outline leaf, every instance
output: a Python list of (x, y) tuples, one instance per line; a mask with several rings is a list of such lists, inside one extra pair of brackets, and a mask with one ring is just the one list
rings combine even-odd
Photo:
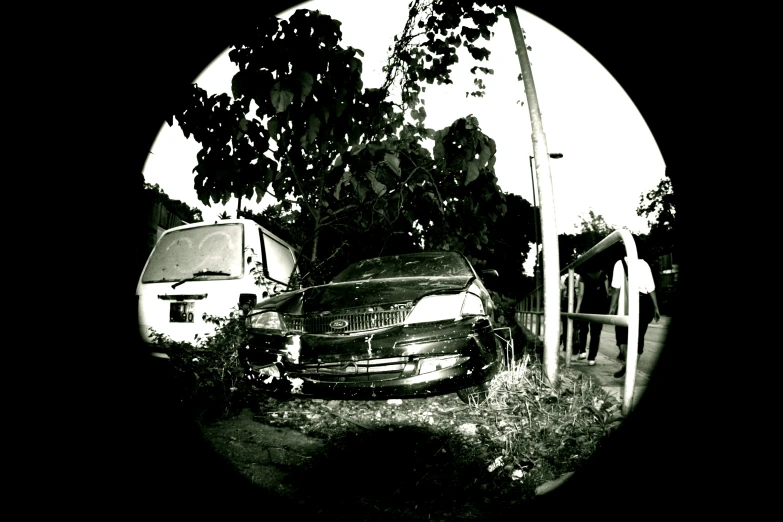
[(386, 185), (385, 185), (377, 180), (375, 174), (371, 172), (367, 173), (368, 180), (370, 178), (372, 188), (375, 193), (380, 196), (386, 191)]
[(401, 175), (400, 168), (399, 170), (400, 161), (398, 157), (390, 153), (385, 153), (384, 159), (387, 164), (398, 177)]
[(492, 155), (489, 160), (487, 166), (488, 169), (492, 169), (494, 166), (497, 157), (494, 155)]
[(305, 71), (300, 74), (301, 87), (302, 89), (301, 100), (303, 104), (307, 96), (311, 93), (314, 81), (313, 76), (308, 72)]
[(270, 92), (270, 100), (277, 113), (284, 112), (292, 102), (294, 97), (293, 93), (289, 90), (282, 88), (280, 82), (276, 82)]
[(307, 136), (307, 140), (310, 144), (314, 142), (318, 134), (321, 125), (321, 121), (315, 114), (311, 114), (308, 123)]
[(467, 167), (468, 173), (465, 181), (465, 185), (467, 185), (471, 182), (478, 178), (479, 174), (479, 168), (476, 160), (472, 160), (467, 163)]
[(485, 166), (492, 154), (492, 152), (485, 142), (481, 147), (481, 152), (480, 152), (478, 161), (480, 166)]

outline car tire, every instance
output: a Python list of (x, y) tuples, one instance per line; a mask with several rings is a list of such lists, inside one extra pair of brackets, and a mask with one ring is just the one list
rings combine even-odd
[(484, 402), (487, 398), (489, 390), (487, 383), (483, 383), (478, 385), (472, 386), (459, 390), (456, 392), (461, 401), (467, 404), (474, 402), (479, 404)]

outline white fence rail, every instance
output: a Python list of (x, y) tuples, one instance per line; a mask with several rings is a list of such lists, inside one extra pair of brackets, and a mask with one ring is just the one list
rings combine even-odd
[[(568, 273), (568, 303), (566, 311), (560, 310), (560, 315), (567, 318), (565, 359), (566, 368), (570, 366), (573, 332), (573, 319), (627, 327), (628, 333), (626, 364), (622, 410), (626, 416), (632, 408), (638, 356), (639, 306), (637, 249), (631, 232), (626, 229), (621, 229), (612, 233), (559, 272), (562, 275)], [(623, 243), (628, 267), (628, 314), (620, 307), (615, 315), (603, 314), (594, 314), (574, 313), (574, 270), (618, 242)], [(515, 319), (518, 325), (526, 329), (539, 339), (543, 339), (544, 333), (542, 301), (541, 297), (543, 290), (541, 286), (517, 303), (515, 311)], [(560, 328), (560, 321), (556, 327)]]

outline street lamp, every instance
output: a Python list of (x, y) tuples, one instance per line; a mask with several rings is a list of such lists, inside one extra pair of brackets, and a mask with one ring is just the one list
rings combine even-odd
[[(533, 189), (534, 223), (534, 228), (536, 247), (536, 255), (534, 269), (535, 288), (538, 289), (539, 285), (539, 275), (540, 269), (537, 265), (539, 260), (539, 225), (540, 214), (538, 211), (536, 200), (536, 186), (533, 165), (534, 156), (529, 156), (529, 162)], [(563, 153), (549, 153), (549, 157), (553, 159), (558, 159), (563, 158)]]

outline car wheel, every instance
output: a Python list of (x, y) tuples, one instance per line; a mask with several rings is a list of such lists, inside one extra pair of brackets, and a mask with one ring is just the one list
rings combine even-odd
[(484, 402), (487, 398), (489, 390), (487, 383), (483, 383), (481, 384), (462, 389), (457, 391), (457, 395), (464, 403), (469, 404), (474, 403), (479, 404)]

